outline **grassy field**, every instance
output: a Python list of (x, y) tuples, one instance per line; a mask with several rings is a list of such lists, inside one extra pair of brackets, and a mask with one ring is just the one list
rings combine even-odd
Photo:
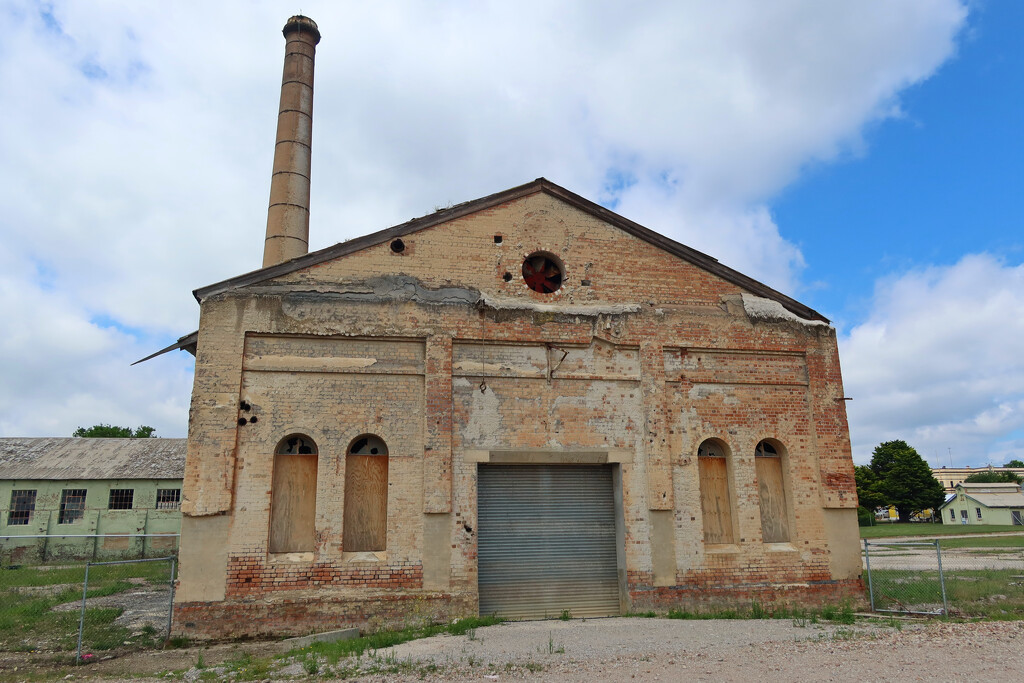
[[(1017, 549), (1024, 548), (1024, 535), (1018, 536), (1003, 536), (991, 537), (983, 536), (963, 538), (948, 538), (940, 540), (940, 546), (944, 549), (967, 548), (994, 548)], [(1023, 565), (1021, 573), (1024, 574), (1024, 567)]]
[[(85, 566), (77, 565), (6, 568), (0, 569), (0, 651), (73, 652), (76, 648), (80, 611), (77, 607), (63, 611), (54, 611), (57, 606), (81, 602)], [(90, 567), (88, 598), (112, 595), (133, 589), (144, 583), (167, 584), (169, 567), (165, 562)], [(87, 608), (82, 648), (95, 651), (108, 650), (127, 644), (145, 646), (156, 644), (156, 630), (149, 627), (136, 635), (113, 623), (123, 609), (107, 608)]]
[(860, 537), (870, 539), (903, 536), (935, 536), (1015, 532), (1024, 533), (1024, 527), (1020, 527), (1000, 525), (951, 525), (924, 523), (882, 523), (872, 527), (860, 527)]

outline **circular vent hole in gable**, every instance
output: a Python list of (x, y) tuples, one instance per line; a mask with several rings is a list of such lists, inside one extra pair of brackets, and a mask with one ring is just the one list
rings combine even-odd
[(529, 288), (536, 292), (546, 294), (555, 292), (561, 287), (564, 275), (561, 263), (551, 254), (544, 252), (535, 252), (527, 257), (523, 262), (522, 273), (524, 280)]

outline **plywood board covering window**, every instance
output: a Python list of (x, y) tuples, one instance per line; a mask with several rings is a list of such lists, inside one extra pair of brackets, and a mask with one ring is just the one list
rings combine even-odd
[(343, 550), (347, 552), (385, 551), (386, 547), (388, 476), (388, 450), (384, 440), (372, 435), (358, 437), (352, 444), (346, 456), (343, 543)]
[(318, 451), (315, 443), (306, 436), (290, 436), (283, 440), (275, 450), (272, 489), (269, 552), (274, 553), (301, 552), (312, 552), (315, 546), (315, 511)]
[(766, 441), (761, 441), (757, 446), (755, 454), (755, 464), (759, 495), (762, 529), (762, 538), (765, 543), (789, 542), (790, 538), (789, 519), (782, 465), (782, 459), (776, 447)]
[(698, 464), (701, 506), (705, 542), (711, 544), (730, 544), (734, 542), (731, 504), (727, 468), (727, 462), (723, 446), (715, 440), (704, 441), (698, 450)]

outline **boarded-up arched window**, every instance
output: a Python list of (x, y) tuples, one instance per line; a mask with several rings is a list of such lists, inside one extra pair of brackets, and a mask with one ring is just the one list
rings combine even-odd
[(315, 546), (315, 513), (318, 449), (314, 441), (305, 435), (291, 435), (281, 440), (275, 449), (272, 488), (269, 552), (274, 553), (313, 551)]
[(703, 520), (704, 540), (710, 544), (725, 544), (734, 543), (732, 514), (726, 453), (724, 444), (714, 439), (703, 441), (698, 450), (698, 466), (701, 508)]
[(375, 435), (363, 435), (353, 441), (346, 456), (345, 475), (343, 550), (347, 552), (384, 551), (386, 547), (388, 477), (388, 450), (384, 441)]
[(788, 542), (790, 538), (789, 519), (783, 473), (782, 458), (776, 446), (765, 439), (758, 443), (755, 452), (755, 469), (758, 484), (763, 541), (767, 543)]

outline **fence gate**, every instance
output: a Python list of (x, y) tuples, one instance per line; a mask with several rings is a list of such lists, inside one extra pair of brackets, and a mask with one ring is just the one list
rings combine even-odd
[(948, 613), (948, 606), (945, 581), (942, 565), (942, 555), (938, 540), (910, 542), (906, 541), (872, 541), (864, 540), (864, 556), (872, 611), (912, 614), (943, 615)]

